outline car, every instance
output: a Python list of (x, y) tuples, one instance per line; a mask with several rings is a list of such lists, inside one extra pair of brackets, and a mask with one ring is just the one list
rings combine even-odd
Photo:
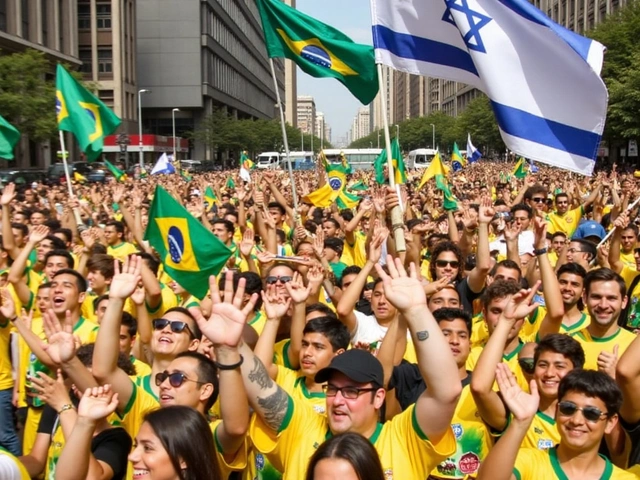
[[(104, 163), (100, 162), (74, 162), (68, 165), (69, 169), (69, 174), (72, 180), (75, 171), (86, 178), (88, 182), (105, 182), (108, 171)], [(47, 181), (51, 184), (58, 184), (66, 181), (63, 163), (57, 163), (49, 166), (47, 173)]]
[(46, 171), (42, 169), (24, 169), (10, 168), (0, 170), (0, 185), (3, 187), (9, 183), (13, 183), (16, 185), (17, 191), (21, 192), (31, 187), (34, 182), (39, 183), (43, 183), (46, 181), (47, 175)]
[(202, 171), (202, 162), (197, 160), (180, 160), (180, 165), (181, 169), (186, 171), (193, 172), (197, 172)]

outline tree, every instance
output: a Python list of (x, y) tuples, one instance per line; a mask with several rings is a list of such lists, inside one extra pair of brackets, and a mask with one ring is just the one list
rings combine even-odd
[(55, 103), (55, 82), (52, 78), (51, 74), (53, 70), (44, 53), (29, 49), (21, 53), (0, 56), (0, 111), (4, 117), (18, 129), (23, 136), (27, 136), (34, 141), (45, 141), (55, 137), (57, 132), (57, 125)]
[(458, 117), (459, 145), (466, 145), (467, 133), (470, 133), (476, 146), (481, 147), (487, 153), (492, 150), (502, 152), (506, 149), (505, 145), (501, 137), (495, 116), (487, 96), (482, 94), (470, 102), (464, 112)]

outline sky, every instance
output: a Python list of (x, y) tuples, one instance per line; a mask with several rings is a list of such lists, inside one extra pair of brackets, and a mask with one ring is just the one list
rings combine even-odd
[[(340, 138), (345, 136), (350, 127), (358, 109), (362, 104), (339, 82), (334, 79), (326, 78), (314, 78), (303, 72), (298, 68), (297, 75), (297, 95), (310, 95), (314, 97), (317, 111), (323, 112), (327, 123), (332, 127), (332, 143), (336, 143)], [(351, 38), (354, 42), (372, 45), (370, 4), (368, 0), (296, 0), (296, 6), (298, 10), (307, 14), (338, 29)]]

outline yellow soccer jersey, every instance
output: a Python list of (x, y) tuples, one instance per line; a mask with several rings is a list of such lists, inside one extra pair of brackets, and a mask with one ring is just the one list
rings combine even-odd
[[(634, 329), (640, 328), (640, 284), (637, 284), (632, 291), (627, 291), (629, 305), (628, 306), (628, 310), (627, 327)], [(631, 285), (639, 272), (630, 268), (625, 266), (620, 273), (624, 280), (628, 290), (631, 288)]]
[[(547, 311), (545, 307), (539, 306), (536, 309), (524, 323), (520, 333), (520, 338), (525, 341), (537, 339), (537, 335), (543, 320), (547, 314)], [(570, 335), (586, 327), (590, 324), (590, 316), (586, 313), (582, 313), (580, 320), (573, 325), (568, 327), (563, 324), (560, 327), (559, 333), (569, 334)]]
[[(153, 319), (161, 318), (164, 313), (168, 310), (179, 305), (179, 297), (166, 285), (160, 282), (161, 290), (161, 300), (159, 305), (154, 309), (150, 308), (145, 299), (145, 305), (150, 316), (152, 320)], [(135, 312), (135, 305), (132, 305), (134, 309)]]
[(555, 419), (542, 412), (538, 411), (535, 416), (523, 441), (522, 448), (545, 450), (555, 447), (560, 441), (560, 436), (556, 424)]
[(355, 241), (353, 245), (345, 241), (343, 253), (340, 260), (348, 266), (356, 265), (362, 268), (366, 261), (365, 242), (367, 237), (361, 232), (354, 232)]
[(97, 315), (96, 315), (93, 303), (96, 298), (98, 298), (97, 294), (91, 291), (87, 291), (84, 299), (81, 305), (81, 313), (83, 317), (92, 322), (97, 324)]
[[(557, 457), (557, 453), (555, 448), (546, 451), (542, 451), (529, 448), (521, 448), (518, 454), (513, 471), (513, 475), (519, 480), (541, 480), (539, 479), (551, 480), (556, 479), (561, 480), (565, 480), (569, 477), (563, 470)], [(638, 477), (632, 473), (623, 470), (615, 466), (605, 457), (601, 456), (605, 463), (604, 470), (600, 477), (601, 480), (638, 480)]]
[(546, 218), (548, 225), (548, 233), (564, 232), (568, 238), (571, 238), (575, 232), (581, 219), (584, 214), (584, 210), (582, 206), (568, 211), (564, 215), (560, 215), (556, 212), (549, 213)]
[[(503, 355), (503, 363), (507, 364), (512, 372), (515, 376), (518, 383), (524, 391), (529, 391), (529, 386), (518, 362), (518, 354), (524, 345), (521, 341), (518, 346), (514, 351), (507, 355)], [(466, 362), (466, 369), (472, 372), (475, 367), (482, 352), (483, 348), (481, 347), (473, 347)], [(496, 381), (494, 383), (494, 390), (498, 389)]]
[(259, 335), (261, 335), (263, 330), (266, 323), (266, 315), (260, 310), (248, 323), (256, 332)]
[(158, 397), (152, 388), (151, 384), (152, 380), (151, 375), (151, 370), (148, 375), (144, 376), (139, 375), (135, 377), (135, 381), (134, 382), (137, 386), (141, 388), (147, 393), (153, 397), (157, 401), (159, 401)]
[(456, 408), (452, 421), (452, 428), (456, 438), (457, 448), (456, 452), (441, 463), (430, 473), (434, 476), (441, 478), (448, 478), (455, 479), (464, 478), (468, 475), (475, 476), (480, 465), (488, 453), (493, 444), (493, 438), (487, 426), (481, 419), (470, 391), (469, 384), (472, 376), (468, 376)]
[(222, 420), (215, 420), (210, 423), (210, 428), (213, 434), (216, 450), (216, 454), (217, 462), (219, 466), (222, 479), (228, 479), (232, 472), (240, 472), (245, 470), (247, 466), (247, 459), (248, 441), (245, 441), (245, 445), (242, 446), (236, 454), (231, 462), (228, 462), (225, 458), (223, 449), (218, 439), (217, 429), (222, 424)]
[(127, 242), (123, 242), (117, 245), (107, 247), (107, 253), (122, 262), (124, 262), (129, 255), (138, 252), (138, 248), (134, 244)]
[(632, 251), (628, 253), (624, 253), (620, 250), (620, 259), (624, 266), (625, 267), (629, 268), (629, 269), (637, 272), (636, 263), (634, 255), (634, 251), (632, 249)]
[(143, 388), (132, 381), (133, 388), (131, 397), (120, 416), (122, 426), (132, 438), (135, 438), (143, 422), (144, 416), (150, 412), (160, 408), (158, 400)]
[(472, 332), (470, 342), (472, 347), (484, 346), (488, 340), (489, 336), (488, 328), (485, 321), (482, 312), (473, 317), (472, 322)]
[[(379, 424), (373, 434), (369, 439), (379, 453), (385, 479), (424, 479), (441, 462), (456, 451), (455, 437), (451, 429), (434, 445), (419, 428), (416, 418), (414, 405), (384, 424)], [(277, 434), (262, 422), (259, 416), (255, 415), (250, 424), (250, 435), (256, 449), (264, 454), (276, 468), (284, 472), (283, 479), (304, 479), (309, 459), (320, 445), (331, 435), (328, 426), (326, 417), (318, 414), (308, 405), (289, 397), (288, 410), (281, 429)]]
[(592, 337), (588, 330), (585, 328), (573, 334), (573, 336), (581, 345), (585, 354), (585, 363), (583, 368), (598, 370), (597, 359), (602, 351), (613, 352), (614, 345), (618, 345), (618, 357), (619, 359), (636, 337), (636, 335), (626, 330), (619, 328), (617, 332), (609, 337), (603, 338)]
[(290, 347), (291, 339), (286, 339), (278, 342), (274, 345), (274, 352), (273, 363), (279, 366), (283, 366), (289, 369), (294, 369), (289, 361), (288, 351)]
[(276, 379), (276, 383), (282, 387), (290, 396), (297, 400), (309, 403), (318, 414), (326, 414), (326, 396), (324, 392), (309, 392), (305, 382), (305, 377), (300, 373), (279, 365)]
[(132, 356), (130, 358), (136, 370), (136, 377), (149, 377), (150, 379), (151, 373), (151, 367), (146, 363)]
[(10, 335), (12, 326), (10, 320), (0, 321), (0, 390), (4, 390), (12, 388), (14, 384), (12, 373), (12, 368), (9, 345), (10, 341)]

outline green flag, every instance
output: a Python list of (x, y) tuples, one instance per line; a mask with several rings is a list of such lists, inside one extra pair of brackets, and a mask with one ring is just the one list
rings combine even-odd
[(513, 174), (516, 178), (521, 179), (525, 178), (527, 176), (528, 170), (528, 165), (524, 158), (520, 157), (514, 169)]
[(293, 61), (305, 72), (314, 77), (332, 77), (344, 84), (357, 99), (365, 105), (371, 103), (377, 94), (379, 87), (373, 47), (355, 43), (348, 37), (334, 28), (306, 15), (278, 0), (257, 0), (263, 28), (268, 55), (272, 58), (285, 57)]
[(182, 179), (186, 181), (187, 183), (191, 181), (192, 181), (192, 177), (188, 172), (181, 168), (180, 170), (179, 168), (179, 173)]
[(157, 185), (149, 215), (148, 225), (144, 237), (158, 253), (167, 274), (194, 296), (201, 300), (205, 297), (209, 288), (209, 276), (218, 274), (224, 266), (231, 255), (231, 251), (214, 235), (161, 187)]
[(20, 137), (19, 131), (9, 123), (0, 115), (0, 158), (11, 160), (14, 159), (14, 155), (13, 151)]
[[(391, 148), (392, 160), (394, 171), (395, 184), (402, 184), (406, 183), (406, 170), (398, 140), (394, 138), (391, 143)], [(373, 164), (376, 174), (376, 182), (379, 184), (385, 184), (384, 168), (387, 163), (387, 152), (384, 148)]]
[(204, 195), (205, 204), (207, 212), (211, 211), (211, 210), (217, 202), (217, 198), (211, 186), (207, 186)]
[(122, 122), (104, 103), (78, 83), (65, 69), (62, 65), (58, 64), (56, 74), (56, 102), (58, 129), (73, 133), (89, 161), (97, 160), (103, 148), (104, 137), (114, 132)]
[(118, 182), (123, 182), (126, 178), (126, 173), (121, 170), (107, 160), (104, 161), (104, 162), (106, 166)]
[(443, 192), (444, 196), (443, 206), (445, 211), (457, 210), (457, 202), (455, 198), (450, 189), (450, 187), (445, 176), (441, 174), (437, 174), (435, 178), (436, 187)]
[(235, 189), (235, 183), (232, 177), (230, 175), (227, 179), (227, 180), (225, 185), (227, 189)]
[(369, 189), (370, 188), (366, 186), (362, 180), (361, 180), (356, 183), (351, 185), (352, 186), (347, 187), (347, 190), (354, 191), (365, 191)]

